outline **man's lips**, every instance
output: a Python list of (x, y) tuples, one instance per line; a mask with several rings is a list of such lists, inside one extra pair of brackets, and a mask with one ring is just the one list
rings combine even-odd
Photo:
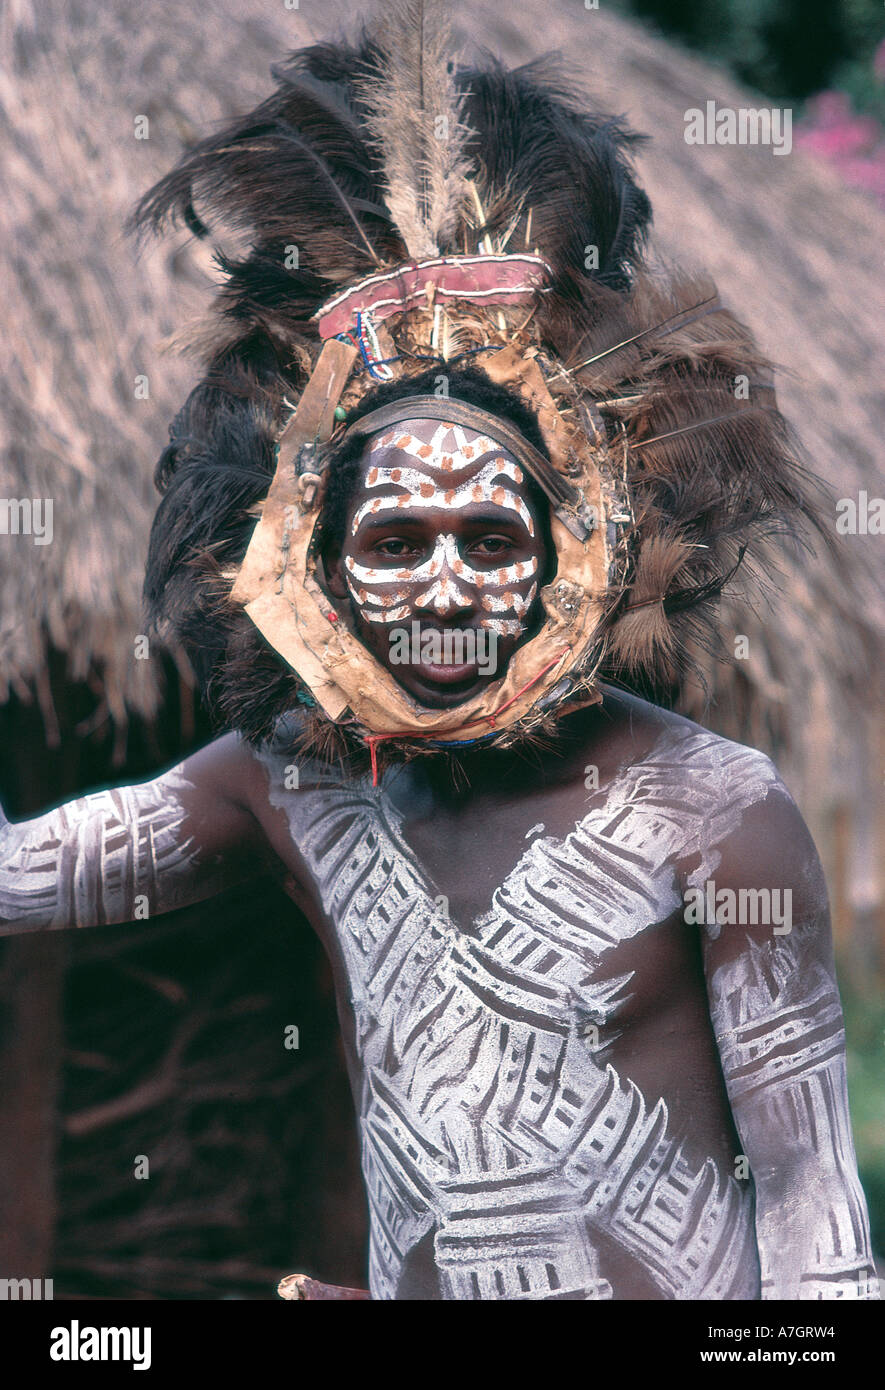
[[(437, 629), (424, 627), (420, 631), (420, 640), (416, 654), (418, 658), (411, 667), (413, 674), (422, 680), (435, 685), (451, 686), (477, 680), (479, 673), (479, 660), (477, 655), (471, 660), (452, 661), (442, 660), (434, 661), (431, 654), (422, 649), (421, 645), (429, 635), (437, 639), (442, 647), (444, 657), (446, 638), (451, 644), (457, 640), (468, 643), (468, 632), (474, 643), (480, 640), (475, 629)], [(450, 647), (448, 655), (458, 655)]]
[(447, 685), (456, 684), (478, 675), (478, 662), (444, 663), (436, 663), (423, 660), (412, 668), (414, 672), (424, 679), (434, 683)]

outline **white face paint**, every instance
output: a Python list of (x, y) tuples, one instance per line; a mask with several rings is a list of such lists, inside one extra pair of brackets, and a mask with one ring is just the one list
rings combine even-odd
[[(433, 554), (427, 561), (412, 568), (397, 571), (398, 580), (408, 580), (409, 587), (390, 590), (390, 569), (360, 565), (351, 557), (347, 556), (348, 588), (368, 621), (388, 623), (401, 620), (409, 614), (409, 603), (442, 616), (471, 603), (465, 585), (482, 589), (481, 604), (489, 612), (505, 614), (512, 613), (522, 620), (529, 611), (538, 587), (532, 582), (525, 593), (526, 583), (539, 570), (537, 557), (491, 570), (478, 570), (460, 557), (456, 536), (443, 534), (437, 538)], [(522, 631), (522, 622), (502, 618), (497, 620), (480, 620), (479, 627), (496, 627), (500, 631)], [(426, 588), (414, 588), (433, 580)]]
[[(390, 431), (371, 442), (370, 455), (392, 448), (415, 457), (423, 467), (371, 466), (367, 472), (366, 487), (384, 490), (380, 496), (366, 503), (357, 511), (352, 524), (352, 534), (356, 534), (364, 517), (400, 508), (457, 508), (473, 503), (486, 502), (515, 511), (521, 518), (530, 536), (534, 536), (534, 521), (523, 500), (510, 488), (495, 480), (505, 477), (520, 485), (523, 481), (523, 471), (498, 443), (481, 434), (469, 443), (462, 427), (442, 422), (429, 443), (407, 432)], [(431, 470), (453, 476), (441, 486), (431, 475)], [(464, 473), (465, 477), (455, 483), (454, 475)]]
[[(670, 726), (641, 760), (625, 767), (566, 838), (535, 837), (468, 934), (456, 927), (401, 832), (401, 817), (388, 796), (365, 781), (344, 784), (319, 766), (294, 794), (275, 793), (333, 928), (355, 1022), (363, 1169), (371, 1215), (370, 1288), (374, 1299), (409, 1297), (409, 1263), (429, 1253), (444, 1299), (612, 1298), (629, 1296), (605, 1275), (602, 1251), (616, 1247), (667, 1298), (717, 1300), (761, 1297), (753, 1185), (735, 1175), (727, 1142), (712, 1158), (655, 1090), (647, 1096), (607, 1059), (627, 1020), (635, 969), (618, 968), (618, 951), (645, 933), (652, 951), (656, 929), (683, 905), (675, 861), (691, 861), (706, 876), (720, 860), (713, 846), (778, 779), (770, 762), (754, 751), (694, 729)], [(757, 1086), (764, 1101), (760, 1122), (805, 1126), (791, 1077), (806, 1060), (811, 1068), (818, 1172), (847, 1172), (851, 1155), (844, 1084), (837, 1060), (833, 978), (813, 983), (807, 1010), (794, 1025), (786, 955), (771, 979), (756, 962), (740, 960), (713, 979), (713, 1019), (721, 1033), (726, 1073), (743, 1092)], [(869, 1234), (860, 1198), (841, 1181), (807, 1198), (823, 1275), (811, 1274), (808, 1289), (837, 1288), (839, 1297), (869, 1297)], [(781, 1277), (797, 1262), (788, 1245), (777, 1257)], [(788, 1038), (795, 1063), (778, 1060), (779, 1040)], [(768, 1297), (772, 1289), (764, 1249), (762, 1279)], [(272, 788), (284, 785), (270, 753)], [(598, 1047), (586, 1043), (591, 1026), (601, 1030)]]
[[(478, 503), (517, 516), (528, 541), (535, 541), (535, 523), (528, 506), (512, 485), (520, 486), (525, 478), (519, 465), (493, 440), (442, 421), (426, 441), (404, 430), (392, 429), (372, 441), (369, 455), (395, 450), (416, 459), (416, 466), (370, 464), (365, 479), (365, 490), (378, 493), (358, 506), (351, 525), (351, 536), (362, 541), (370, 534), (366, 524), (385, 514), (407, 516), (434, 509), (454, 513)], [(514, 564), (484, 568), (473, 566), (460, 554), (457, 537), (450, 533), (437, 535), (432, 555), (419, 564), (397, 566), (365, 565), (349, 554), (345, 559), (349, 592), (366, 621), (387, 625), (424, 612), (442, 618), (475, 605), (487, 615), (477, 620), (477, 626), (510, 636), (520, 634), (538, 591), (535, 579), (540, 565), (536, 554)]]

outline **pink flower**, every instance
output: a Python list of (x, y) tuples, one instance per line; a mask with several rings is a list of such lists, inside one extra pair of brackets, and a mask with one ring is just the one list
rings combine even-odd
[[(795, 145), (833, 164), (845, 184), (871, 194), (885, 207), (885, 132), (875, 119), (857, 115), (846, 94), (838, 91), (825, 91), (809, 103), (806, 118), (796, 127)], [(876, 70), (885, 77), (885, 42), (876, 53)]]

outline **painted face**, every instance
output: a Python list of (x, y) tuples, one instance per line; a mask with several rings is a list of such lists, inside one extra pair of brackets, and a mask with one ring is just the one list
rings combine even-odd
[(362, 640), (412, 695), (429, 706), (445, 707), (475, 696), (486, 682), (501, 678), (513, 651), (529, 633), (540, 610), (538, 595), (546, 559), (543, 530), (526, 487), (523, 469), (509, 452), (485, 434), (441, 420), (407, 420), (372, 437), (367, 443), (363, 483), (353, 499), (341, 556), (341, 571)]

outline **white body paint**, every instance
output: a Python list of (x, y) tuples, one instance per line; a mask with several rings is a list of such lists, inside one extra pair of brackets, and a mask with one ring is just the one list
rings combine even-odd
[[(365, 518), (408, 507), (417, 509), (460, 508), (474, 503), (489, 502), (517, 513), (530, 535), (534, 536), (534, 521), (527, 506), (520, 497), (497, 480), (504, 477), (520, 485), (524, 476), (518, 463), (500, 456), (471, 474), (469, 481), (445, 488), (429, 484), (427, 475), (416, 469), (371, 467), (367, 472), (366, 487), (388, 488), (387, 494), (364, 503), (356, 512), (352, 525), (352, 534), (356, 533)], [(393, 485), (408, 489), (402, 493), (391, 493)]]
[[(534, 838), (467, 936), (437, 905), (438, 892), (404, 842), (400, 817), (386, 793), (364, 781), (344, 785), (313, 765), (299, 792), (272, 798), (285, 812), (332, 929), (355, 1019), (363, 1170), (371, 1212), (370, 1286), (373, 1299), (395, 1299), (411, 1258), (430, 1245), (445, 1299), (618, 1298), (603, 1270), (600, 1250), (612, 1242), (637, 1260), (665, 1298), (750, 1299), (761, 1296), (752, 1189), (673, 1127), (666, 1103), (617, 1072), (606, 1059), (634, 978), (607, 965), (609, 954), (682, 907), (673, 860), (697, 855), (692, 882), (708, 878), (720, 860), (712, 848), (779, 779), (763, 755), (688, 727), (688, 733), (666, 729), (650, 753), (622, 773), (565, 838)], [(812, 1108), (822, 1171), (838, 1173), (829, 1212), (813, 1201), (815, 1268), (796, 1270), (797, 1297), (871, 1297), (869, 1234), (851, 1149), (834, 981), (814, 981), (798, 1017), (778, 1018), (789, 1002), (791, 941), (777, 944), (778, 980), (769, 979), (754, 958), (740, 959), (714, 981), (713, 1009), (723, 1035), (725, 1075), (764, 1091), (763, 1116), (800, 1125), (803, 1104)], [(763, 1296), (778, 1292), (784, 1269), (774, 1279), (762, 1253)], [(790, 1042), (789, 1057), (777, 1061), (780, 1034)], [(765, 1235), (777, 1251), (776, 1212)], [(585, 1040), (596, 1025), (602, 1040), (596, 1051)], [(271, 786), (283, 785), (270, 753)], [(773, 1030), (760, 1041), (758, 1024)]]
[[(875, 1295), (870, 1253), (867, 1209), (857, 1172), (845, 1087), (844, 1040), (840, 1002), (831, 976), (809, 952), (813, 931), (802, 927), (787, 937), (777, 937), (765, 952), (752, 943), (735, 964), (714, 971), (711, 987), (711, 1013), (719, 1038), (723, 1070), (732, 1101), (752, 1102), (752, 1135), (760, 1151), (768, 1149), (768, 1164), (757, 1167), (757, 1188), (777, 1181), (778, 1153), (772, 1151), (771, 1136), (812, 1133), (818, 1137), (819, 1169), (807, 1175), (807, 1190), (790, 1191), (785, 1200), (762, 1203), (759, 1221), (763, 1298), (812, 1299)], [(793, 1249), (814, 1250), (816, 1257), (812, 1266), (796, 1261)], [(828, 1200), (829, 1182), (843, 1200)]]
[[(533, 836), (468, 933), (459, 929), (402, 835), (402, 820), (383, 787), (373, 790), (368, 778), (346, 784), (307, 759), (300, 762), (299, 790), (285, 791), (290, 753), (265, 752), (273, 805), (282, 809), (331, 931), (331, 946), (354, 1025), (355, 1083), (371, 1221), (370, 1288), (376, 1300), (408, 1296), (416, 1266), (435, 1270), (442, 1299), (602, 1299), (624, 1296), (606, 1275), (612, 1249), (631, 1259), (665, 1298), (878, 1298), (864, 1197), (858, 1178), (848, 1113), (841, 1011), (835, 980), (821, 949), (814, 903), (788, 936), (761, 935), (731, 956), (719, 951), (722, 929), (715, 921), (703, 933), (710, 1017), (739, 1139), (750, 1158), (751, 1180), (735, 1173), (728, 1145), (713, 1158), (662, 1097), (639, 1087), (612, 1044), (629, 1036), (631, 995), (637, 990), (635, 942), (653, 952), (656, 926), (681, 913), (685, 885), (703, 884), (721, 867), (720, 849), (750, 807), (785, 790), (768, 758), (686, 724), (667, 725), (649, 752), (588, 799), (588, 810), (565, 837)], [(0, 824), (0, 922), (21, 930), (132, 920), (140, 897), (152, 915), (209, 896), (226, 884), (222, 856), (200, 857), (191, 839), (183, 792), (190, 784), (174, 770), (149, 783), (89, 795), (23, 825)], [(680, 882), (676, 862), (694, 866)]]
[[(184, 831), (186, 814), (178, 793), (189, 784), (174, 770), (153, 782), (94, 793), (62, 806), (28, 823), (4, 825), (0, 837), (0, 923), (13, 923), (17, 929), (66, 927), (130, 921), (141, 906), (140, 916), (151, 916), (191, 901), (194, 872), (194, 847)], [(221, 884), (221, 865), (216, 876)]]

